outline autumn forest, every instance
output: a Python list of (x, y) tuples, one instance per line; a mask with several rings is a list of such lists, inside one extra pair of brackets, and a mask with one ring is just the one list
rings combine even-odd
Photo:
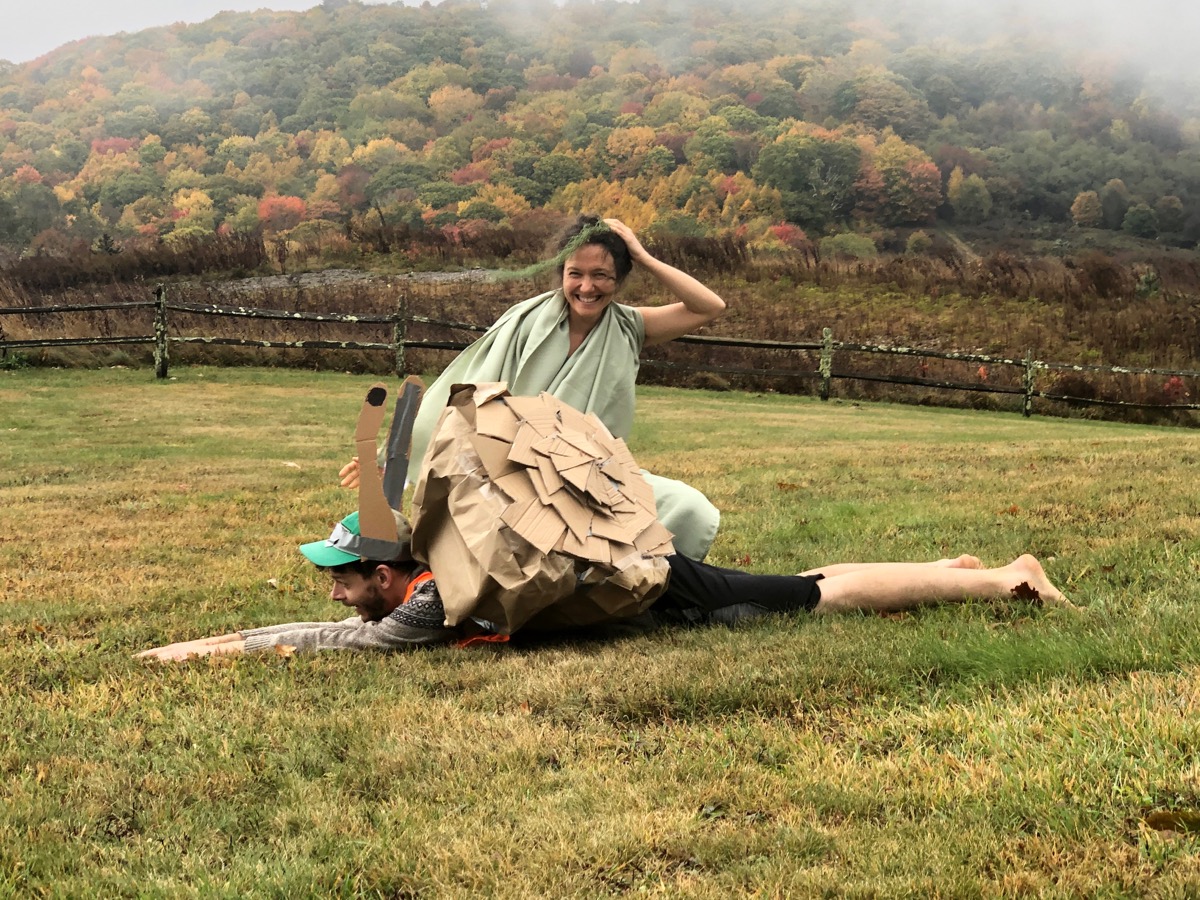
[(73, 255), (252, 233), (308, 253), (335, 254), (381, 233), (437, 233), (461, 241), (585, 208), (619, 216), (636, 228), (663, 235), (734, 236), (758, 253), (806, 249), (862, 258), (884, 250), (922, 252), (938, 227), (1032, 235), (1062, 242), (1084, 229), (1189, 248), (1200, 238), (1200, 121), (1197, 109), (1120, 60), (1064, 51), (1031, 35), (1001, 40), (915, 30), (920, 4), (897, 4), (878, 17), (854, 19), (835, 4), (644, 0), (638, 3), (448, 2), (416, 8), (329, 0), (306, 13), (225, 13), (206, 22), (78, 41), (26, 65), (0, 64), (0, 244), (10, 260), (21, 254)]

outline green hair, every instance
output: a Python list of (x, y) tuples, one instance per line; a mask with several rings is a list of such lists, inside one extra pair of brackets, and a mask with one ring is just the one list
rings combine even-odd
[(497, 273), (496, 278), (502, 280), (532, 278), (549, 271), (561, 271), (566, 262), (578, 249), (587, 244), (598, 244), (611, 252), (618, 266), (617, 281), (622, 281), (632, 267), (627, 248), (624, 254), (628, 261), (623, 265), (614, 249), (617, 245), (624, 246), (624, 242), (603, 220), (593, 216), (585, 215), (580, 217), (560, 235), (558, 251), (552, 256), (519, 270)]

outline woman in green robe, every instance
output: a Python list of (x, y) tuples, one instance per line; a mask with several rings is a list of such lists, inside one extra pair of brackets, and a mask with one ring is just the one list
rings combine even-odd
[[(506, 311), (479, 340), (461, 352), (428, 389), (414, 428), (411, 460), (421, 460), (453, 384), (504, 381), (514, 396), (534, 396), (545, 390), (579, 410), (596, 414), (616, 437), (628, 438), (635, 410), (635, 386), (642, 348), (676, 339), (716, 319), (726, 308), (723, 300), (698, 280), (650, 255), (631, 229), (618, 220), (582, 216), (560, 236), (554, 261), (562, 287), (521, 302)], [(718, 529), (719, 512), (701, 492), (682, 482), (645, 473), (655, 493), (659, 520), (673, 533), (676, 551), (695, 559), (703, 559)], [(634, 265), (655, 277), (677, 300), (657, 307), (634, 307), (614, 302)]]

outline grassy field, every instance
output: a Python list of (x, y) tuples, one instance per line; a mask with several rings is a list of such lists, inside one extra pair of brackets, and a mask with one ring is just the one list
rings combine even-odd
[(1200, 560), (1195, 431), (763, 395), (643, 391), (632, 449), (646, 467), (700, 486), (725, 513), (713, 562), (784, 573), (836, 560), (921, 559), (972, 552), (995, 565), (1032, 550), (1081, 612), (1049, 611), (1024, 602), (937, 609), (897, 617), (777, 618), (743, 627), (494, 652), (438, 650), (402, 655), (265, 656), (146, 666), (130, 657), (149, 646), (250, 625), (341, 616), (295, 545), (324, 536), (355, 499), (335, 486), (367, 377), (278, 370), (181, 368), (164, 384), (143, 370), (0, 372), (0, 864), (0, 896), (689, 897), (1188, 897), (1200, 894)]

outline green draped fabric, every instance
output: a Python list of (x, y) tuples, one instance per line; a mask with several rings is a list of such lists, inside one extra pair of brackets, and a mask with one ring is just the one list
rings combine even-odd
[[(534, 396), (545, 390), (577, 409), (595, 413), (614, 435), (628, 439), (635, 411), (635, 383), (640, 364), (639, 355), (645, 337), (642, 315), (631, 307), (612, 303), (576, 352), (569, 353), (568, 308), (560, 289), (524, 301), (508, 309), (480, 339), (460, 353), (427, 390), (413, 432), (412, 460), (421, 460), (453, 384), (504, 381), (515, 396)], [(702, 493), (684, 483), (646, 473), (655, 494), (660, 520), (675, 536), (676, 551), (702, 560), (715, 536), (720, 514)]]

